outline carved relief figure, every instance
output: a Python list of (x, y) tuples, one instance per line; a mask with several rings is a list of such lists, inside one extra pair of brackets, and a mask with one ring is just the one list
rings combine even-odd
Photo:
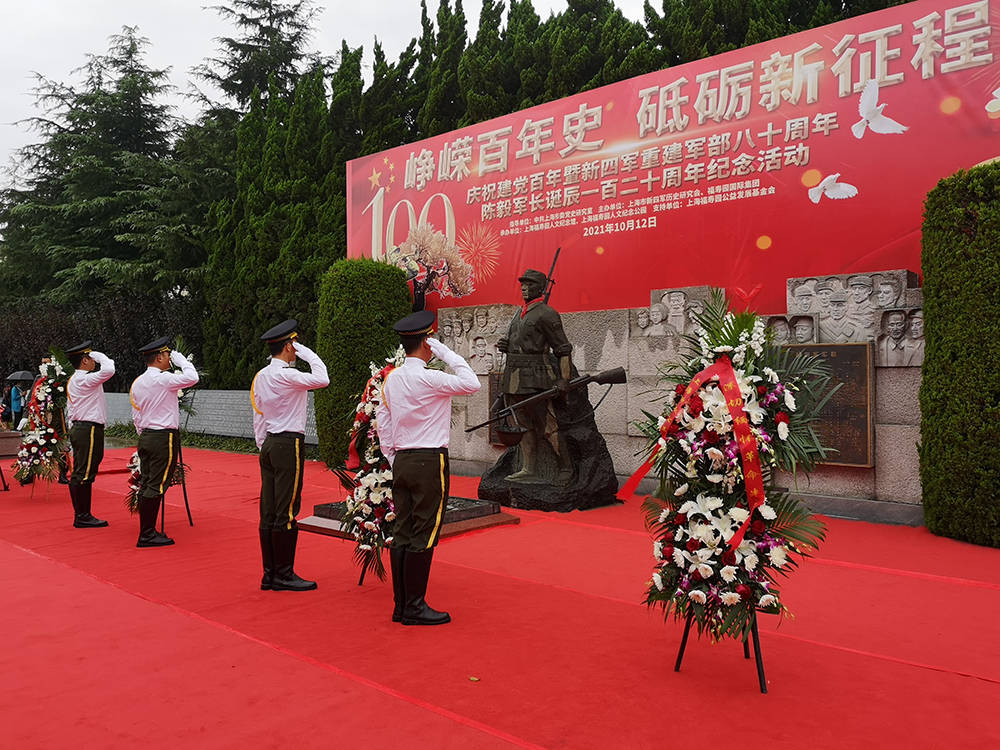
[(918, 309), (911, 312), (909, 318), (909, 338), (906, 348), (907, 354), (905, 364), (909, 366), (921, 366), (924, 359), (925, 342), (924, 337), (924, 325), (922, 309)]
[(908, 356), (906, 336), (907, 326), (906, 312), (902, 310), (892, 310), (883, 314), (883, 325), (885, 333), (881, 336), (877, 346), (877, 364), (883, 366), (900, 366), (905, 365)]
[(795, 342), (801, 344), (815, 342), (815, 332), (814, 321), (811, 316), (795, 316), (791, 321), (792, 328)]
[(874, 336), (876, 307), (872, 300), (873, 284), (871, 277), (867, 275), (853, 275), (848, 278), (849, 298), (849, 315), (857, 327), (857, 334), (859, 338), (870, 338)]
[(899, 280), (892, 276), (881, 276), (879, 279), (876, 294), (876, 302), (878, 307), (883, 309), (895, 307), (898, 301), (901, 291), (901, 284)]
[(649, 307), (649, 314), (650, 324), (645, 330), (643, 335), (647, 337), (666, 335), (666, 329), (664, 323), (666, 312), (665, 306), (659, 303), (655, 303)]
[(815, 293), (814, 287), (817, 282), (813, 277), (799, 282), (793, 289), (794, 312), (807, 313), (812, 312), (813, 308)]
[(773, 342), (777, 345), (782, 345), (790, 343), (792, 338), (791, 329), (788, 322), (784, 316), (773, 316), (768, 321), (768, 328), (772, 331), (773, 337)]
[(848, 315), (848, 301), (846, 293), (838, 290), (833, 292), (829, 298), (829, 314), (820, 317), (819, 325), (820, 341), (826, 343), (843, 343), (856, 340), (858, 331), (855, 323)]
[(685, 292), (677, 290), (666, 292), (661, 298), (660, 303), (665, 306), (666, 312), (665, 323), (674, 328), (676, 332), (683, 333), (687, 325), (686, 307), (687, 303), (687, 296)]
[(633, 335), (638, 336), (646, 336), (645, 332), (650, 324), (649, 308), (640, 308), (634, 312), (635, 324), (633, 331)]

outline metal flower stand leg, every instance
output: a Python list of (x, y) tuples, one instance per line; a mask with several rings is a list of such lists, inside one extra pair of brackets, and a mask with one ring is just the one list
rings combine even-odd
[[(755, 659), (760, 690), (762, 694), (767, 694), (767, 687), (760, 645), (756, 611), (753, 611), (751, 619), (751, 630), (750, 634), (753, 642)], [(682, 662), (690, 630), (694, 616), (689, 614), (687, 618), (675, 665), (675, 672), (679, 672)], [(745, 659), (749, 659), (749, 643), (745, 637), (742, 642)]]
[[(178, 463), (181, 468), (181, 484), (185, 507), (190, 526), (194, 527), (188, 499), (186, 484), (186, 474), (183, 462), (182, 447), (179, 439), (178, 441)], [(160, 533), (165, 535), (165, 495), (161, 503), (161, 520)]]

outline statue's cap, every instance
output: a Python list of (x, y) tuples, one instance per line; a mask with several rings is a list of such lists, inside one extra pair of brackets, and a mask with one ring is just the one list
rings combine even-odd
[(526, 269), (523, 273), (517, 280), (522, 282), (526, 281), (542, 285), (546, 284), (548, 279), (546, 275), (540, 271), (532, 269)]
[(398, 321), (394, 324), (393, 328), (396, 333), (401, 336), (415, 336), (428, 335), (433, 331), (433, 327), (435, 316), (433, 311), (424, 310), (412, 313)]
[(870, 289), (874, 286), (871, 277), (864, 275), (855, 275), (848, 278), (848, 286), (863, 286)]

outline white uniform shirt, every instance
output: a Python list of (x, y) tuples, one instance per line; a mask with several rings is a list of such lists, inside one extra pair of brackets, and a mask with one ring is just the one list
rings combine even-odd
[(396, 452), (403, 449), (424, 448), (447, 448), (449, 443), (451, 420), (451, 396), (476, 393), (481, 386), (478, 377), (463, 358), (436, 340), (433, 346), (434, 354), (453, 370), (454, 374), (427, 368), (424, 359), (408, 356), (403, 364), (389, 373), (383, 385), (381, 400), (376, 409), (376, 426), (382, 452), (392, 464)]
[(168, 372), (151, 366), (133, 382), (130, 392), (133, 421), (138, 432), (148, 429), (177, 429), (179, 424), (179, 411), (178, 392), (184, 388), (195, 385), (199, 378), (194, 366), (182, 355), (177, 352), (171, 352), (171, 361), (182, 368), (179, 373)]
[(251, 399), (254, 412), (254, 433), (257, 446), (261, 447), (268, 433), (295, 432), (304, 434), (306, 421), (308, 391), (329, 386), (329, 379), (326, 366), (317, 354), (298, 342), (295, 347), (297, 356), (309, 364), (311, 372), (307, 373), (296, 369), (281, 359), (272, 358), (268, 365), (256, 374), (251, 385)]
[(77, 370), (70, 378), (67, 385), (67, 415), (72, 422), (87, 421), (105, 425), (107, 420), (106, 401), (102, 385), (115, 375), (115, 362), (101, 352), (91, 351), (88, 355), (101, 366), (99, 371), (89, 371)]

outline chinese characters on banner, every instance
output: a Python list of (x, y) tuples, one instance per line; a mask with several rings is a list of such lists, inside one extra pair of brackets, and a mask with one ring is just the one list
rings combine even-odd
[(644, 304), (650, 288), (717, 285), (763, 314), (785, 311), (785, 278), (903, 268), (919, 271), (921, 214), (924, 197), (939, 179), (1000, 155), (1000, 61), (997, 52), (1000, 1), (923, 0), (628, 80), (348, 163), (349, 256), (384, 258), (405, 268), (433, 307), (519, 301), (516, 278), (527, 266), (547, 271), (556, 247), (562, 248), (552, 302), (563, 311), (623, 308)]

